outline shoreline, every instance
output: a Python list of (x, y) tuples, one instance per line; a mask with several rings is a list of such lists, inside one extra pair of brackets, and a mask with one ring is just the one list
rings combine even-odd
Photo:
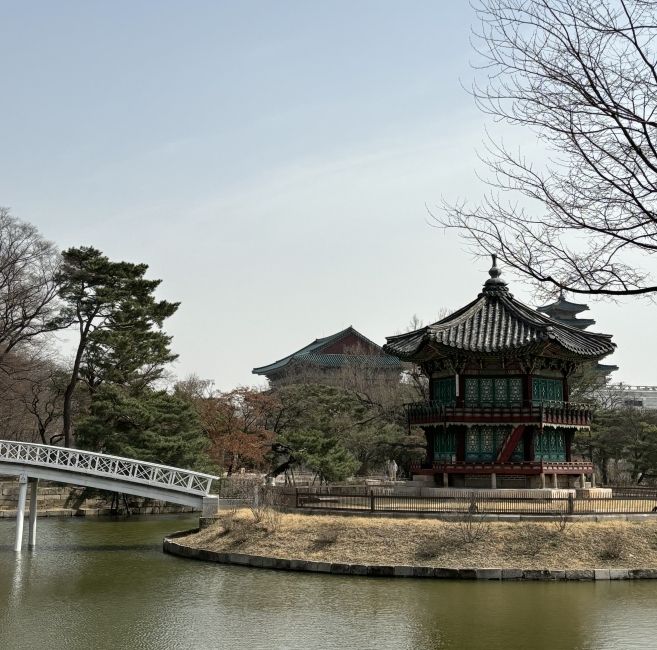
[[(48, 518), (72, 518), (76, 517), (80, 518), (89, 517), (124, 517), (129, 515), (124, 509), (118, 512), (113, 511), (109, 508), (56, 508), (52, 509), (37, 510), (37, 519)], [(136, 516), (147, 515), (178, 514), (200, 514), (200, 511), (192, 509), (184, 510), (185, 506), (160, 507), (154, 506), (152, 507), (135, 507), (130, 509), (130, 515)], [(7, 519), (16, 519), (17, 510), (0, 510), (0, 520)], [(26, 508), (25, 517), (27, 519), (29, 515), (29, 508)]]
[(181, 543), (178, 539), (200, 532), (198, 528), (174, 533), (163, 539), (163, 552), (178, 557), (200, 561), (262, 569), (364, 577), (438, 579), (455, 580), (518, 581), (568, 581), (573, 582), (652, 579), (657, 579), (657, 568), (562, 569), (492, 568), (488, 567), (476, 568), (437, 567), (418, 565), (394, 565), (335, 563), (298, 559), (280, 558), (240, 553), (226, 553), (192, 547)]
[(534, 520), (491, 521), (481, 517), (463, 517), (459, 520), (439, 520), (328, 515), (294, 514), (272, 509), (258, 510), (241, 509), (226, 512), (215, 518), (200, 518), (199, 528), (168, 535), (162, 544), (165, 552), (193, 559), (251, 567), (348, 575), (458, 579), (514, 580), (592, 580), (657, 579), (657, 523), (656, 519), (601, 521)]

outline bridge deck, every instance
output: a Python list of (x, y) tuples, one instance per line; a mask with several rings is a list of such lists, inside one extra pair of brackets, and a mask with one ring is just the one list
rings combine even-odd
[[(40, 479), (78, 485), (150, 498), (185, 505), (190, 505), (209, 514), (215, 514), (218, 498), (209, 495), (212, 483), (218, 476), (132, 459), (76, 449), (20, 442), (0, 440), (0, 474), (18, 476), (21, 486), (17, 516), (17, 535), (16, 550), (20, 550), (20, 542), (27, 484), (28, 480), (34, 481), (32, 490), (36, 490), (36, 482)], [(35, 521), (30, 507), (30, 539), (33, 540)]]
[(218, 480), (218, 476), (132, 459), (76, 449), (20, 442), (0, 441), (0, 465), (24, 465), (64, 471), (69, 473), (84, 474), (122, 482), (140, 484), (193, 495), (203, 496), (209, 494), (213, 480)]

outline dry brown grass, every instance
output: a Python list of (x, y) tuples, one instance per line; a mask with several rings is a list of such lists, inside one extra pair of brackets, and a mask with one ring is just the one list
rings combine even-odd
[(248, 509), (224, 516), (212, 526), (181, 540), (189, 546), (223, 552), (245, 553), (275, 557), (345, 563), (418, 565), (465, 568), (475, 567), (524, 568), (530, 569), (599, 568), (617, 567), (632, 568), (657, 567), (657, 521), (635, 522), (573, 522), (562, 531), (552, 522), (521, 522), (517, 523), (485, 522), (485, 534), (468, 536), (463, 534), (462, 522), (414, 519), (375, 518), (332, 515), (319, 516), (295, 514), (281, 514), (276, 526), (272, 528), (255, 521)]

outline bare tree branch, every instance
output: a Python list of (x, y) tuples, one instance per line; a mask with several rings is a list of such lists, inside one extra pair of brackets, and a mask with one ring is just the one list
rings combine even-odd
[(549, 154), (546, 164), (535, 163), (489, 138), (481, 159), (489, 173), (483, 178), (491, 190), (474, 208), (463, 202), (444, 202), (440, 213), (432, 215), (441, 226), (457, 229), (475, 254), (495, 252), (511, 267), (538, 285), (580, 293), (613, 296), (657, 293), (657, 282), (651, 275), (652, 256), (657, 252), (657, 3), (640, 0), (479, 0), (474, 7), (480, 22), (473, 39), (482, 62), (477, 66), (486, 80), (475, 83), (472, 93), (480, 109), (500, 122), (528, 128)]

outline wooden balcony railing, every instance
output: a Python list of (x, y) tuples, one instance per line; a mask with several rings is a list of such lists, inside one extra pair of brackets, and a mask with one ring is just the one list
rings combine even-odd
[(504, 405), (483, 404), (460, 406), (432, 401), (425, 401), (405, 405), (408, 421), (410, 425), (433, 424), (505, 423), (518, 424), (545, 424), (586, 427), (591, 425), (592, 405), (563, 402), (533, 402), (528, 404)]
[(565, 474), (572, 475), (589, 474), (594, 471), (593, 463), (586, 461), (560, 461), (541, 460), (537, 461), (512, 461), (504, 463), (475, 461), (471, 462), (460, 462), (436, 461), (432, 464), (415, 463), (411, 467), (412, 474), (436, 474), (440, 473), (461, 474), (488, 474), (495, 473), (501, 475), (509, 474), (514, 475)]

